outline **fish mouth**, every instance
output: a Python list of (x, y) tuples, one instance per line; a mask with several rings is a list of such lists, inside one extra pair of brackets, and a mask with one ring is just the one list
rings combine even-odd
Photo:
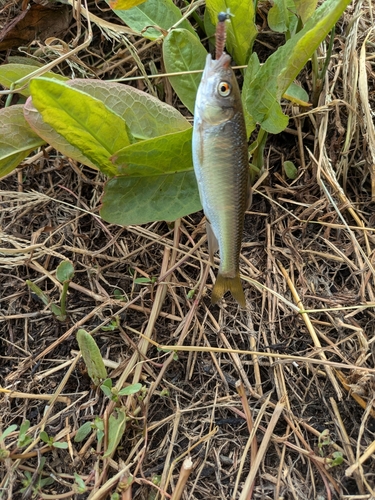
[(203, 74), (202, 78), (208, 78), (216, 73), (220, 70), (224, 69), (226, 70), (230, 68), (231, 58), (228, 54), (224, 53), (217, 59), (212, 59), (211, 53), (207, 55), (206, 63)]

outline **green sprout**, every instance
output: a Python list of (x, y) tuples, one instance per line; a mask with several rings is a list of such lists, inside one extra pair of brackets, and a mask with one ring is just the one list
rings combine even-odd
[(66, 442), (61, 442), (55, 441), (53, 437), (49, 436), (46, 431), (42, 431), (41, 433), (40, 431), (40, 439), (49, 446), (52, 447), (60, 449), (67, 449), (68, 447), (68, 443)]
[(109, 378), (107, 378), (100, 387), (104, 394), (111, 400), (118, 403), (120, 397), (124, 396), (128, 396), (134, 394), (142, 390), (142, 384), (138, 383), (130, 385), (124, 388), (119, 390), (115, 387), (113, 387), (112, 380)]
[(65, 321), (67, 317), (66, 309), (67, 295), (70, 282), (74, 276), (74, 269), (73, 264), (69, 261), (64, 261), (59, 264), (56, 270), (56, 276), (57, 278), (63, 286), (60, 296), (60, 305), (51, 302), (48, 296), (34, 283), (29, 280), (26, 280), (26, 283), (30, 290), (42, 301), (44, 305), (49, 307), (51, 311), (56, 317), (59, 321)]

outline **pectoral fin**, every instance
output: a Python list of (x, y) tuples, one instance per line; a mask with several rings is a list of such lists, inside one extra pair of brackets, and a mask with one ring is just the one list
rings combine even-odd
[(218, 242), (214, 234), (212, 227), (210, 223), (207, 218), (206, 223), (206, 230), (208, 243), (209, 255), (211, 264), (215, 263), (214, 262), (214, 254), (218, 251), (219, 247)]
[(230, 291), (232, 295), (242, 308), (246, 308), (246, 301), (244, 293), (240, 279), (239, 273), (233, 278), (225, 277), (219, 273), (216, 280), (212, 293), (211, 301), (213, 305), (217, 303), (224, 295), (228, 291)]

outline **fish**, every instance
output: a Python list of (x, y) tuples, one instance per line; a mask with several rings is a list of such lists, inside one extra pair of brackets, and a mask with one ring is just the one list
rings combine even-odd
[(201, 202), (206, 219), (206, 227), (210, 259), (212, 264), (215, 252), (219, 249), (220, 265), (216, 281), (213, 287), (211, 302), (215, 305), (229, 290), (241, 307), (246, 307), (245, 295), (240, 281), (239, 260), (243, 231), (245, 213), (251, 202), (248, 152), (246, 128), (239, 87), (231, 66), (231, 57), (224, 52), (215, 60), (211, 55), (207, 55), (204, 71), (198, 89), (195, 103), (192, 148), (193, 165)]

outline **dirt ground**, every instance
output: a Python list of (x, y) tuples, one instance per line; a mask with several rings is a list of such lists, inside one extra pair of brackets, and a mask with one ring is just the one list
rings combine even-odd
[[(181, 499), (246, 499), (250, 490), (254, 499), (375, 499), (375, 267), (375, 169), (374, 2), (356, 0), (337, 25), (334, 45), (326, 80), (316, 106), (309, 109), (294, 108), (286, 101), (282, 106), (291, 119), (284, 133), (269, 137), (265, 151), (264, 172), (254, 188), (252, 208), (246, 215), (240, 267), (248, 305), (244, 311), (229, 296), (217, 306), (211, 306), (210, 293), (217, 270), (209, 266), (202, 212), (168, 224), (161, 222), (127, 228), (109, 224), (99, 218), (100, 199), (105, 179), (102, 174), (68, 159), (50, 148), (31, 155), (15, 172), (0, 181), (0, 428), (3, 432), (12, 424), (19, 426), (4, 440), (0, 439), (0, 499), (146, 499), (177, 498), (178, 482), (190, 457), (191, 469)], [(160, 46), (148, 40), (110, 36), (93, 23), (93, 43), (54, 70), (70, 76), (107, 79), (142, 75), (129, 47), (132, 42), (147, 71), (163, 71)], [(114, 384), (119, 388), (141, 381), (143, 393), (110, 401), (99, 388), (93, 387), (75, 337), (79, 327), (93, 333)], [(36, 283), (54, 303), (59, 301), (61, 285), (56, 278), (56, 267), (67, 258), (74, 264), (75, 275), (69, 287), (67, 320), (60, 322), (26, 285), (26, 279)], [(115, 406), (126, 409), (127, 426), (115, 453), (103, 458), (108, 441), (99, 439), (100, 427), (116, 414)], [(40, 37), (31, 45), (22, 40), (0, 51), (0, 63), (28, 51), (44, 63), (56, 58), (56, 51)], [(85, 30), (85, 21), (78, 25), (64, 5), (55, 25), (56, 36), (69, 42)], [(150, 84), (165, 100), (187, 114), (165, 78), (130, 83), (145, 91)], [(281, 40), (271, 38), (263, 21), (270, 5), (259, 1), (258, 24), (260, 34), (254, 48), (260, 53)], [(8, 0), (0, 6), (0, 27), (6, 26), (20, 10), (19, 2)], [(89, 4), (90, 11), (112, 22), (118, 22), (103, 4)], [(28, 446), (18, 446), (19, 427), (26, 419), (30, 421)], [(287, 179), (281, 164), (287, 159), (299, 166), (296, 180)], [(91, 433), (81, 442), (74, 441), (78, 428), (91, 421)], [(306, 90), (311, 91), (311, 68), (307, 67), (298, 78)], [(39, 438), (43, 429), (52, 440), (47, 443)]]

